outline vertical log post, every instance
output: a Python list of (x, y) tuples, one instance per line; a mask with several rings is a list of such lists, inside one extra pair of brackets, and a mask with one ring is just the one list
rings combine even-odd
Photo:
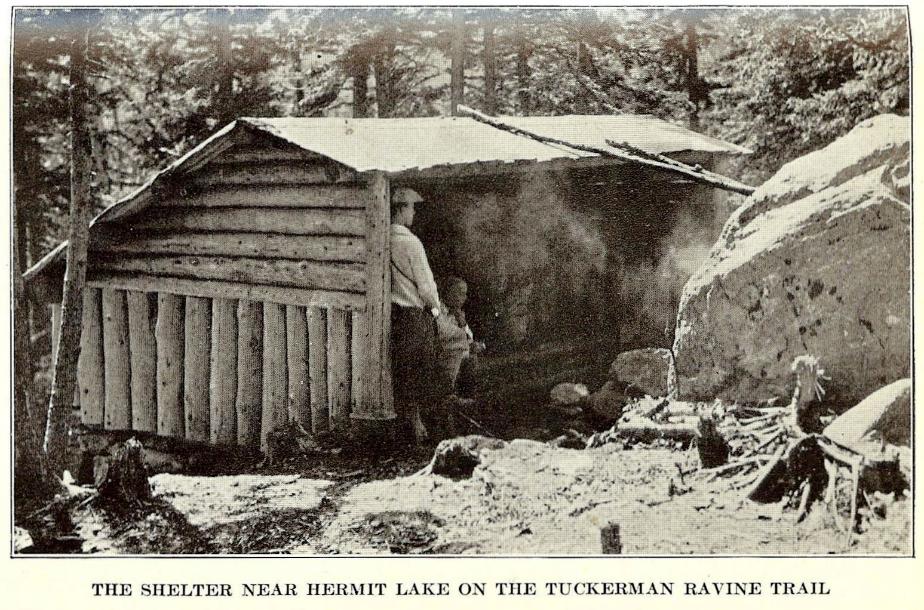
[(209, 394), (210, 405), (209, 410), (210, 427), (209, 438), (212, 444), (235, 444), (238, 440), (238, 428), (236, 402), (238, 387), (238, 334), (237, 301), (229, 299), (214, 299), (212, 303), (212, 313)]
[(239, 446), (258, 447), (260, 442), (262, 388), (263, 336), (263, 315), (261, 303), (241, 299), (238, 304), (238, 355), (237, 360), (238, 376), (236, 406), (237, 412), (237, 433)]
[(158, 293), (158, 313), (156, 327), (157, 364), (156, 368), (157, 386), (158, 434), (164, 436), (185, 437), (183, 403), (184, 301), (182, 297), (166, 293)]
[(366, 210), (366, 235), (367, 255), (365, 268), (367, 273), (366, 292), (366, 316), (368, 335), (362, 374), (364, 395), (357, 410), (351, 416), (357, 419), (380, 420), (393, 419), (395, 415), (390, 382), (389, 361), (391, 303), (390, 284), (390, 187), (388, 179), (383, 172), (374, 172), (368, 186), (369, 199)]
[(311, 405), (312, 431), (316, 433), (329, 430), (328, 411), (327, 370), (327, 334), (326, 311), (318, 307), (309, 307), (308, 313), (310, 401)]
[(306, 431), (311, 430), (311, 416), (308, 349), (307, 312), (305, 307), (290, 305), (286, 307), (286, 349), (288, 376), (288, 417), (290, 421), (296, 422)]
[(366, 351), (368, 344), (368, 328), (364, 311), (353, 311), (351, 325), (351, 348), (350, 352), (351, 364), (351, 413), (355, 413), (360, 407), (364, 391), (363, 386), (364, 377), (362, 373), (366, 358)]
[(104, 422), (106, 430), (124, 430), (131, 429), (131, 392), (129, 335), (127, 309), (124, 290), (103, 289), (102, 294), (105, 390), (105, 402), (106, 406)]
[(261, 439), (261, 449), (266, 450), (268, 435), (275, 430), (281, 430), (287, 422), (287, 402), (288, 384), (286, 346), (285, 306), (280, 304), (265, 302), (263, 306), (263, 377)]
[(155, 322), (156, 316), (151, 298), (154, 295), (136, 291), (127, 291), (129, 342), (131, 354), (131, 380), (132, 430), (157, 433), (156, 378), (156, 359)]
[(210, 441), (210, 405), (209, 398), (211, 343), (211, 299), (187, 296), (185, 300), (185, 322), (184, 373), (184, 398), (185, 428), (186, 439), (206, 443)]
[(350, 312), (340, 309), (329, 309), (328, 314), (327, 325), (328, 353), (328, 399), (330, 422), (331, 428), (335, 430), (345, 430), (349, 428), (350, 394), (351, 380), (350, 357)]
[(104, 422), (105, 387), (102, 320), (101, 290), (96, 288), (87, 288), (84, 293), (84, 302), (82, 316), (81, 351), (78, 364), (78, 386), (80, 394), (81, 420), (84, 425), (91, 427), (101, 427)]

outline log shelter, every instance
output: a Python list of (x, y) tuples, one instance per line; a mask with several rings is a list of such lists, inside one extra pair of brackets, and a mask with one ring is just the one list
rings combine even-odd
[[(542, 171), (618, 169), (623, 161), (531, 140), (464, 117), (441, 117), (412, 119), (242, 118), (228, 125), (154, 177), (133, 194), (105, 209), (92, 222), (75, 406), (84, 425), (101, 430), (134, 430), (206, 444), (265, 447), (269, 431), (292, 420), (315, 432), (348, 428), (353, 421), (394, 419), (389, 364), (390, 284), (390, 189), (404, 185), (418, 188), (468, 180), (490, 181)], [(521, 127), (600, 147), (614, 139), (654, 153), (692, 159), (749, 152), (741, 148), (647, 116), (571, 116), (567, 117), (506, 117)], [(59, 313), (66, 243), (55, 249), (23, 275), (31, 301)]]

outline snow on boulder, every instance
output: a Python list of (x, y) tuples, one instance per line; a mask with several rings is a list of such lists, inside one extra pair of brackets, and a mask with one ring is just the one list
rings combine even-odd
[(888, 444), (910, 446), (911, 432), (911, 379), (906, 377), (874, 392), (853, 408), (843, 414), (825, 428), (823, 434), (828, 438), (845, 447), (854, 448), (868, 440), (880, 441)]
[[(910, 205), (898, 198), (891, 182), (901, 162), (896, 147), (882, 142), (883, 133), (907, 139), (907, 129), (897, 129), (898, 117), (877, 117), (825, 149), (791, 162), (745, 203), (744, 209), (732, 217), (703, 266), (688, 280), (681, 299), (673, 349), (678, 398), (753, 402), (790, 394), (792, 383), (790, 365), (795, 357), (806, 354), (816, 356), (831, 379), (823, 381), (830, 402), (851, 406), (879, 387), (910, 374)], [(873, 158), (885, 164), (869, 169)], [(880, 121), (894, 128), (873, 128)], [(893, 152), (874, 156), (872, 150)]]
[(856, 126), (849, 133), (823, 148), (787, 163), (772, 177), (758, 188), (736, 212), (726, 225), (723, 234), (726, 239), (764, 212), (783, 206), (823, 190), (841, 185), (850, 180), (875, 169), (883, 172), (883, 182), (889, 189), (900, 193), (899, 197), (907, 201), (908, 166), (910, 157), (910, 122), (908, 117), (886, 114), (867, 119)]

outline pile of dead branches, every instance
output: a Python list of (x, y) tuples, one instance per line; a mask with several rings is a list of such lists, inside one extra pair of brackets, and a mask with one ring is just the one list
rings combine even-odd
[(780, 502), (797, 509), (796, 522), (803, 520), (816, 502), (820, 502), (849, 540), (856, 525), (858, 502), (865, 491), (861, 488), (861, 479), (881, 478), (884, 470), (897, 469), (897, 464), (872, 459), (850, 448), (838, 444), (821, 433), (828, 418), (822, 409), (824, 372), (816, 359), (810, 356), (801, 356), (792, 363), (797, 386), (788, 405), (778, 406), (773, 402), (758, 406), (739, 406), (727, 410), (716, 425), (717, 433), (728, 442), (730, 459), (727, 463), (701, 469), (698, 474), (707, 483), (723, 482), (726, 488), (744, 490), (743, 497), (759, 503)]

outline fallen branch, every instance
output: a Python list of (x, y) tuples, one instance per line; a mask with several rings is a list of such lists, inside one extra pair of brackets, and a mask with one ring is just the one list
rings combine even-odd
[(862, 463), (863, 457), (848, 450), (840, 447), (825, 437), (821, 437), (818, 444), (819, 448), (830, 458), (835, 461), (852, 468), (858, 468)]
[(617, 437), (639, 442), (650, 442), (657, 439), (665, 439), (686, 442), (692, 441), (698, 434), (697, 426), (690, 424), (656, 424), (646, 419), (633, 417), (619, 422), (616, 428)]
[(497, 436), (489, 431), (489, 430), (472, 418), (461, 412), (458, 409), (455, 413), (483, 432), (484, 432), (486, 436), (493, 438), (497, 438)]
[(762, 455), (757, 455), (744, 459), (735, 461), (718, 467), (703, 469), (699, 471), (700, 473), (709, 474), (716, 476), (739, 467), (748, 466), (768, 461), (772, 458)]
[(783, 445), (776, 452), (767, 464), (761, 469), (753, 483), (745, 495), (746, 498), (753, 499), (760, 493), (770, 479), (772, 475), (782, 462), (789, 446)]
[(493, 117), (488, 116), (464, 105), (458, 105), (457, 110), (460, 115), (469, 117), (498, 129), (548, 144), (552, 144), (602, 156), (640, 164), (683, 176), (693, 181), (747, 196), (756, 190), (750, 186), (718, 174), (690, 166), (674, 160), (670, 163), (653, 159), (649, 155), (643, 156), (626, 152), (618, 148), (607, 149), (570, 142), (556, 138), (545, 136), (511, 125)]

